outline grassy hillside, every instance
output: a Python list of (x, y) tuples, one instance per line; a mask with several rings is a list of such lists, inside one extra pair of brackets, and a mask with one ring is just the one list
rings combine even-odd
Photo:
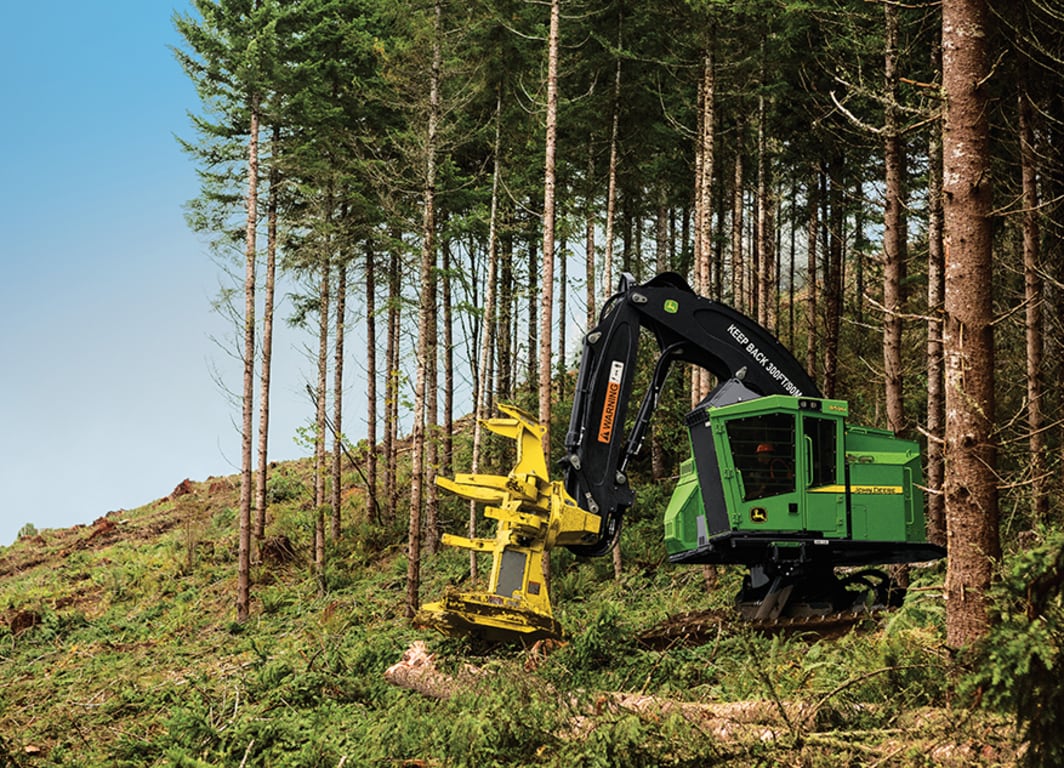
[[(517, 648), (481, 648), (413, 627), (402, 616), (405, 562), (401, 521), (392, 528), (369, 526), (354, 513), (344, 540), (331, 544), (327, 594), (321, 595), (307, 563), (311, 519), (301, 463), (278, 466), (272, 482), (271, 535), (278, 544), (255, 569), (253, 618), (244, 625), (234, 623), (236, 480), (224, 477), (180, 484), (171, 495), (138, 509), (113, 513), (89, 526), (42, 532), (0, 550), (0, 766), (201, 766), (470, 766), (935, 765), (1010, 764), (1017, 751), (1013, 727), (976, 705), (976, 695), (958, 684), (964, 674), (942, 646), (941, 567), (921, 572), (904, 608), (833, 637), (763, 635), (724, 620), (703, 633), (700, 644), (642, 645), (638, 636), (679, 613), (727, 608), (739, 574), (721, 571), (719, 589), (707, 595), (701, 569), (664, 565), (657, 520), (637, 517), (625, 535), (626, 576), (614, 583), (608, 561), (582, 562), (563, 552), (555, 553), (554, 599), (558, 616), (573, 637), (548, 653)], [(419, 638), (437, 655), (438, 669), (456, 680), (458, 693), (442, 701), (393, 686), (382, 675)], [(468, 577), (467, 554), (447, 550), (424, 563), (426, 600)]]

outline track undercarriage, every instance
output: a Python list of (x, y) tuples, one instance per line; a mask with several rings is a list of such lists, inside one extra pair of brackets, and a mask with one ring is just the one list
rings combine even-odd
[(837, 574), (830, 565), (803, 564), (784, 568), (767, 568), (763, 566), (752, 566), (736, 599), (737, 610), (744, 619), (757, 622), (769, 622), (786, 619), (822, 617), (852, 614), (858, 616), (900, 605), (904, 597), (904, 589), (886, 572), (880, 569), (868, 568)]

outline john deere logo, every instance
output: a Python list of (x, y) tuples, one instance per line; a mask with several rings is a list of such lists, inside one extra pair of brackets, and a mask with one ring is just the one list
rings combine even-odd
[(767, 512), (765, 508), (759, 507), (755, 507), (750, 509), (750, 518), (753, 523), (763, 523), (767, 521)]
[(664, 302), (664, 311), (671, 314), (674, 314), (678, 311), (679, 307), (677, 300), (669, 299)]

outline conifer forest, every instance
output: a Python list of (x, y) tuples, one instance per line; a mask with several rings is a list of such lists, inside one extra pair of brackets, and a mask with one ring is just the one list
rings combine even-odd
[[(224, 531), (224, 617), (236, 642), (305, 601), (330, 615), (358, 603), (371, 627), (390, 609), (386, 633), (352, 628), (362, 645), (323, 639), (306, 672), (341, 680), (315, 688), (361, 736), (305, 736), (320, 751), (285, 763), (278, 738), (232, 712), (231, 740), (209, 717), (197, 738), (188, 722), (172, 718), (155, 764), (341, 764), (442, 765), (858, 765), (1003, 764), (1060, 765), (1063, 696), (1054, 680), (1064, 662), (1064, 327), (1064, 4), (1059, 0), (775, 0), (607, 0), (193, 0), (191, 12), (174, 14), (182, 41), (173, 54), (198, 91), (187, 125), (173, 127), (202, 184), (185, 211), (231, 279), (217, 301), (234, 328), (241, 462)], [(681, 275), (698, 294), (736, 309), (776, 336), (827, 398), (848, 402), (850, 419), (919, 444), (927, 540), (947, 550), (942, 561), (893, 574), (911, 586), (903, 604), (850, 635), (796, 641), (718, 626), (697, 646), (640, 647), (632, 638), (656, 622), (730, 601), (738, 579), (725, 567), (669, 564), (661, 543), (661, 516), (688, 456), (686, 415), (719, 382), (696, 365), (673, 368), (629, 475), (637, 495), (616, 548), (594, 560), (554, 549), (544, 574), (571, 641), (559, 650), (484, 649), (416, 627), (417, 611), (447, 589), (483, 582), (488, 562), (443, 545), (447, 534), (488, 535), (490, 524), (435, 483), (466, 472), (506, 472), (514, 458), (480, 424), (511, 403), (539, 420), (549, 472), (564, 454), (583, 340), (627, 274), (640, 284), (666, 271)], [(298, 324), (308, 346), (307, 457), (294, 470), (268, 456), (272, 335), (280, 323)], [(425, 639), (440, 650), (432, 676), (399, 689), (359, 675), (400, 659), (382, 638)], [(723, 734), (705, 708), (713, 701), (759, 701), (777, 718), (773, 738)], [(251, 641), (259, 660), (245, 706), (293, 684), (262, 639)], [(277, 597), (291, 562), (305, 564), (302, 598)], [(419, 717), (464, 723), (443, 737), (413, 724)], [(383, 712), (390, 701), (395, 731), (350, 712)], [(350, 592), (357, 569), (377, 569), (373, 588)], [(277, 701), (255, 717), (286, 717)], [(312, 694), (285, 700), (307, 712)], [(653, 364), (633, 374), (645, 390)], [(287, 314), (274, 311), (292, 285)]]

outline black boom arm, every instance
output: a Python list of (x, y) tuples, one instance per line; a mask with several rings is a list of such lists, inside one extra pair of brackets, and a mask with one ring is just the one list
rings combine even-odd
[[(579, 555), (595, 556), (609, 552), (619, 532), (623, 512), (634, 503), (634, 494), (628, 484), (626, 469), (631, 458), (637, 454), (671, 364), (678, 360), (710, 370), (720, 384), (708, 398), (729, 385), (749, 398), (772, 394), (820, 397), (820, 390), (793, 356), (772, 334), (750, 318), (726, 306), (696, 295), (682, 277), (674, 273), (663, 273), (639, 286), (631, 275), (622, 275), (618, 291), (604, 305), (598, 325), (585, 335), (564, 459), (566, 491), (586, 510), (600, 516), (603, 524), (597, 544), (570, 548)], [(625, 434), (625, 424), (643, 327), (652, 332), (660, 349), (652, 380), (629, 432)]]

